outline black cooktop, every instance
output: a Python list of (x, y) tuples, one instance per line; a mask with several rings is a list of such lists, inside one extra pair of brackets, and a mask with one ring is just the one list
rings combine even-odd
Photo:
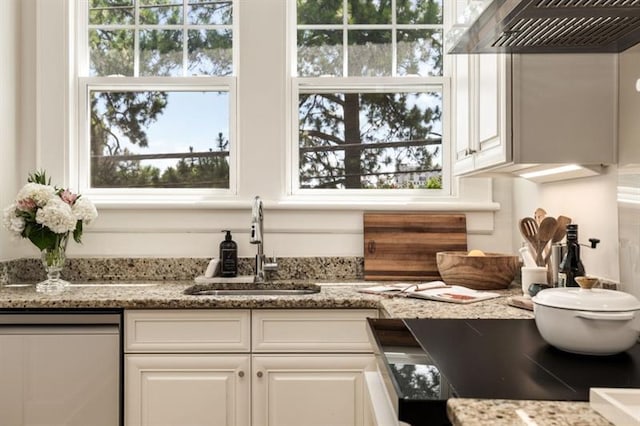
[(590, 356), (573, 354), (561, 351), (547, 344), (541, 337), (533, 320), (507, 320), (487, 319), (469, 320), (447, 319), (405, 319), (404, 323), (449, 385), (453, 396), (475, 398), (588, 401), (590, 387), (640, 388), (640, 343), (623, 353), (610, 356)]

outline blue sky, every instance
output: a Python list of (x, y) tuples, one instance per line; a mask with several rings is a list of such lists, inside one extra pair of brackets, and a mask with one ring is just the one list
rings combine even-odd
[[(188, 152), (191, 145), (195, 151), (207, 151), (211, 148), (217, 149), (217, 136), (221, 131), (225, 139), (229, 139), (229, 97), (227, 92), (186, 92), (169, 92), (167, 105), (157, 121), (151, 124), (147, 130), (149, 144), (147, 148), (142, 148), (129, 144), (124, 145), (135, 153), (165, 153)], [(162, 169), (176, 164), (177, 160), (171, 159), (169, 160), (146, 160), (141, 164), (152, 164)]]

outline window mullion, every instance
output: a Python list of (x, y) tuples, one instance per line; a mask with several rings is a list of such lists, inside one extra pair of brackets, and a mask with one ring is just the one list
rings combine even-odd
[(392, 64), (391, 75), (396, 78), (397, 74), (397, 27), (396, 4), (396, 0), (391, 0), (392, 16), (392, 47), (391, 45), (392, 53)]
[(349, 75), (348, 58), (348, 16), (349, 12), (348, 7), (348, 0), (344, 0), (343, 3), (343, 29), (342, 27), (343, 35), (342, 33), (343, 41), (343, 77), (347, 77)]
[(133, 76), (138, 78), (140, 69), (140, 37), (139, 30), (140, 26), (139, 19), (139, 0), (134, 0), (134, 65)]
[(182, 32), (183, 30), (182, 38), (183, 42), (182, 51), (182, 75), (187, 77), (188, 73), (188, 40), (187, 17), (187, 0), (183, 0), (182, 21)]

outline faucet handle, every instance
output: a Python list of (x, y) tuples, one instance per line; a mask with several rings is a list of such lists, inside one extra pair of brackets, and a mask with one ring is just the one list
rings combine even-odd
[(264, 270), (267, 271), (277, 271), (278, 267), (277, 259), (275, 255), (270, 259), (265, 257), (265, 262), (263, 265)]

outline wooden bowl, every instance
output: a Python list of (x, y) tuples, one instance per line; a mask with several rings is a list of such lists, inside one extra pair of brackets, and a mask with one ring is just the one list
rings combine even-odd
[(467, 256), (468, 252), (458, 251), (436, 252), (436, 258), (438, 270), (444, 282), (449, 285), (458, 285), (479, 290), (505, 289), (512, 283), (520, 267), (520, 260), (518, 256), (496, 253), (485, 253), (485, 256)]

